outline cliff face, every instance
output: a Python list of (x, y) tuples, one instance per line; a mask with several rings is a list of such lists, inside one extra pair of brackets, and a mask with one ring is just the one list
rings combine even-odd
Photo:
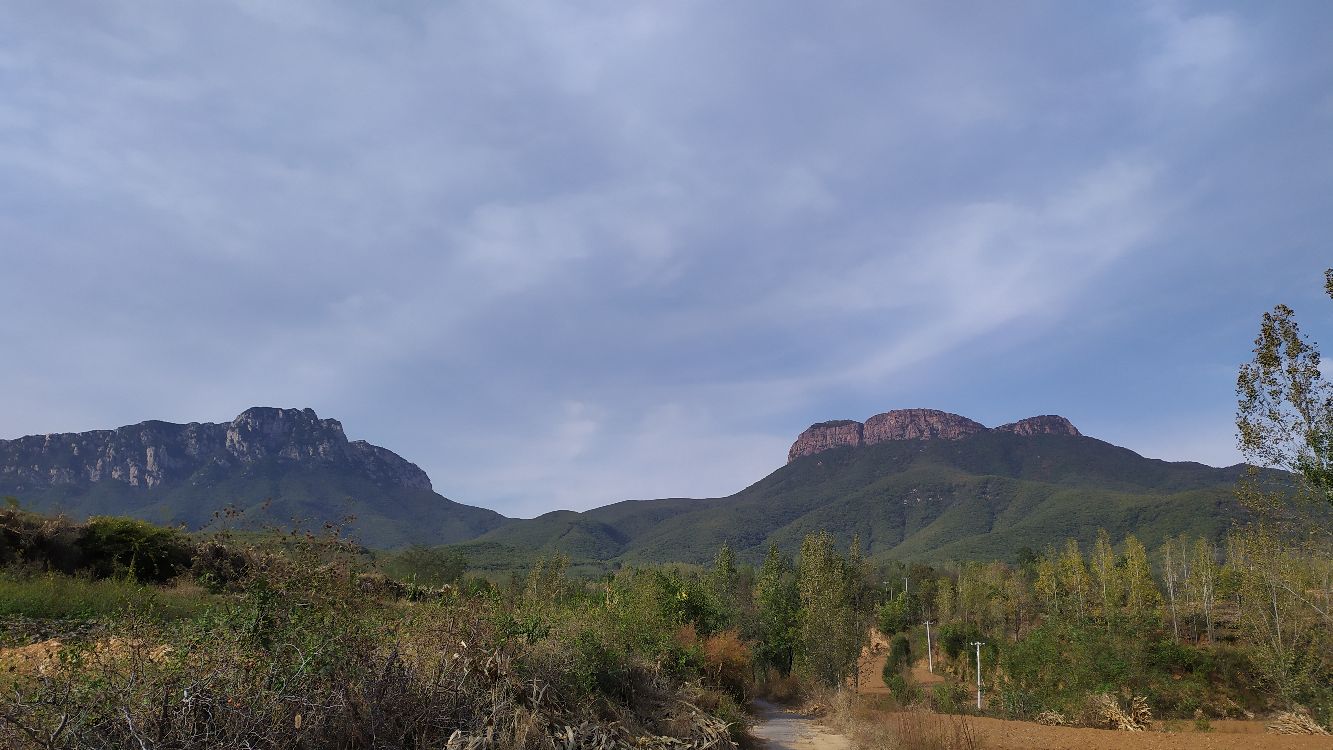
[(10, 491), (21, 492), (66, 485), (76, 485), (112, 481), (145, 490), (188, 478), (206, 468), (239, 469), (265, 461), (302, 466), (351, 469), (372, 479), (376, 484), (430, 490), (430, 480), (420, 468), (388, 450), (361, 441), (349, 442), (338, 420), (318, 418), (313, 410), (258, 407), (247, 410), (228, 423), (190, 423), (185, 425), (153, 421), (111, 430), (30, 436), (0, 442), (0, 484)]
[[(960, 440), (989, 430), (983, 424), (959, 415), (932, 409), (905, 409), (886, 412), (867, 419), (864, 424), (851, 420), (838, 420), (814, 424), (800, 434), (789, 450), (788, 464), (800, 457), (811, 455), (842, 446), (857, 447), (895, 440)], [(1046, 434), (1080, 436), (1079, 431), (1064, 417), (1053, 415), (1043, 415), (1000, 426), (993, 429), (1023, 436)]]
[(836, 420), (816, 424), (801, 433), (789, 451), (788, 463), (799, 457), (816, 453), (840, 446), (858, 447), (863, 444), (864, 424), (850, 420)]
[(865, 421), (865, 441), (867, 445), (889, 440), (906, 440), (931, 439), (956, 440), (986, 430), (985, 426), (965, 417), (941, 411), (928, 409), (907, 409), (891, 411), (871, 417)]
[(1027, 436), (1039, 434), (1055, 434), (1073, 436), (1080, 436), (1081, 434), (1069, 420), (1061, 416), (1055, 415), (1043, 415), (1025, 419), (995, 428), (997, 430), (1010, 432), (1023, 436)]

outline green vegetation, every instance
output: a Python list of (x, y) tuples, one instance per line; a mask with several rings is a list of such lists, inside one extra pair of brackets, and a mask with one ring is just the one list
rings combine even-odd
[(268, 458), (236, 471), (209, 464), (191, 476), (150, 488), (113, 480), (79, 484), (18, 488), (0, 479), (0, 494), (15, 494), (26, 508), (78, 518), (102, 515), (133, 517), (160, 524), (216, 531), (226, 529), (262, 530), (269, 526), (288, 526), (294, 518), (340, 522), (350, 536), (375, 548), (399, 548), (413, 543), (450, 544), (472, 539), (500, 525), (505, 519), (493, 511), (452, 502), (431, 489), (378, 483), (353, 466), (303, 466)]
[(116, 617), (128, 611), (163, 619), (179, 619), (201, 613), (211, 600), (206, 593), (192, 586), (161, 587), (140, 584), (122, 579), (95, 579), (57, 574), (25, 575), (11, 571), (0, 571), (0, 618), (17, 617), (57, 620), (83, 620)]
[(1105, 528), (1116, 545), (1132, 532), (1150, 548), (1182, 532), (1220, 542), (1232, 523), (1249, 517), (1235, 496), (1235, 482), (1246, 473), (1243, 467), (1218, 469), (1195, 464), (1152, 460), (1091, 438), (1056, 435), (1019, 436), (1007, 433), (983, 433), (959, 441), (892, 441), (859, 448), (836, 449), (796, 460), (735, 495), (719, 500), (670, 499), (621, 503), (580, 513), (560, 511), (525, 521), (512, 521), (459, 547), (479, 569), (500, 571), (527, 564), (540, 554), (567, 553), (576, 569), (609, 572), (623, 565), (678, 562), (707, 564), (721, 544), (729, 542), (738, 560), (760, 564), (771, 542), (793, 557), (806, 536), (827, 530), (844, 549), (859, 535), (869, 560), (885, 566), (892, 561), (1011, 560), (1020, 548), (1040, 549), (1051, 539), (1073, 537), (1088, 546), (1096, 529)]
[(132, 746), (150, 737), (158, 747), (234, 746), (244, 741), (269, 746), (344, 747), (351, 737), (378, 737), (352, 746), (435, 747), (490, 736), (502, 747), (542, 746), (545, 741), (584, 737), (588, 743), (674, 737), (681, 747), (722, 747), (744, 735), (744, 704), (758, 687), (802, 677), (810, 684), (836, 685), (848, 675), (863, 633), (857, 612), (868, 578), (857, 554), (838, 554), (829, 535), (811, 536), (797, 565), (774, 548), (760, 571), (737, 562), (728, 545), (718, 550), (712, 567), (634, 567), (597, 579), (571, 578), (564, 556), (541, 558), (525, 574), (500, 585), (464, 574), (465, 562), (455, 549), (418, 547), (378, 557), (342, 539), (336, 530), (268, 536), (222, 534), (196, 538), (127, 518), (99, 518), (83, 525), (9, 508), (0, 517), (5, 564), (0, 576), (1, 615), (11, 622), (47, 621), (48, 626), (13, 628), (16, 637), (0, 644), (0, 686), (15, 699), (0, 715), (0, 746)]

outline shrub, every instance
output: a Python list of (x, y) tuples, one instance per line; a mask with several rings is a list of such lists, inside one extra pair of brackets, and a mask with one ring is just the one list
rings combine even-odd
[(904, 707), (917, 703), (921, 698), (920, 688), (907, 676), (898, 672), (885, 675), (885, 683), (895, 700)]
[(930, 700), (931, 706), (936, 712), (949, 714), (960, 713), (962, 708), (969, 705), (969, 695), (967, 689), (958, 683), (937, 683), (931, 688)]
[(16, 505), (0, 509), (0, 565), (17, 565), (33, 566), (42, 571), (53, 571), (65, 573), (74, 573), (84, 565), (84, 554), (78, 543), (82, 529), (63, 516), (47, 517), (21, 510)]
[(983, 640), (980, 632), (974, 627), (970, 625), (961, 625), (949, 624), (940, 628), (937, 642), (944, 653), (952, 659), (957, 659), (968, 647), (972, 642)]
[(704, 672), (711, 683), (738, 701), (744, 702), (752, 689), (752, 656), (750, 648), (742, 641), (736, 630), (728, 630), (706, 638), (702, 644)]
[(467, 558), (461, 551), (447, 546), (431, 547), (417, 544), (409, 547), (391, 556), (384, 565), (384, 569), (387, 574), (406, 582), (411, 582), (419, 585), (438, 588), (447, 584), (455, 584), (460, 580), (467, 567)]
[(898, 671), (911, 665), (911, 644), (909, 639), (906, 635), (898, 634), (892, 639), (886, 659), (884, 670), (885, 674)]
[(881, 604), (878, 609), (876, 620), (880, 630), (886, 634), (892, 634), (907, 629), (909, 625), (909, 606), (907, 596), (901, 591), (897, 596)]
[(125, 575), (141, 582), (165, 582), (188, 568), (191, 563), (191, 548), (187, 540), (178, 532), (133, 519), (116, 517), (98, 517), (90, 520), (83, 530), (77, 544), (84, 554), (86, 563), (96, 577), (108, 577)]

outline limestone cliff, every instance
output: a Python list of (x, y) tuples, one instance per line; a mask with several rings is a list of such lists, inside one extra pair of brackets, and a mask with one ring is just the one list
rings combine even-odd
[(431, 490), (431, 482), (423, 470), (390, 451), (362, 441), (348, 441), (338, 420), (319, 418), (313, 410), (258, 407), (246, 410), (228, 423), (199, 423), (179, 424), (151, 421), (112, 430), (27, 436), (12, 440), (0, 440), (0, 484), (8, 491), (18, 493), (61, 485), (89, 484), (110, 481), (145, 489), (187, 479), (204, 469), (238, 470), (265, 461), (291, 465), (352, 470), (381, 485)]

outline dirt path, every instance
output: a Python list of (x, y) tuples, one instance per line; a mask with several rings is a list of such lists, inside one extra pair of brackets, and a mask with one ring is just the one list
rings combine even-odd
[(758, 719), (751, 733), (763, 741), (765, 750), (851, 750), (850, 741), (845, 736), (834, 733), (816, 723), (810, 715), (788, 712), (779, 707), (764, 701), (755, 701)]

